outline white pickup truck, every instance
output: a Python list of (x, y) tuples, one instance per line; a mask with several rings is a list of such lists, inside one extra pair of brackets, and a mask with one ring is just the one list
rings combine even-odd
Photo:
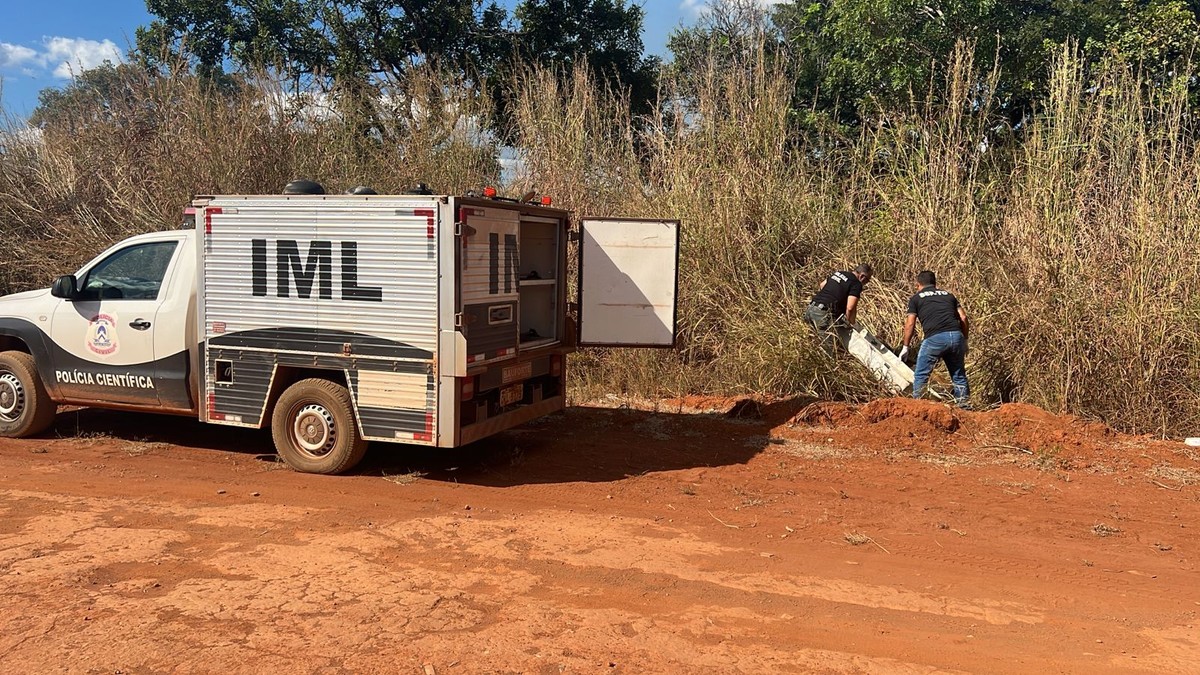
[[(663, 347), (674, 345), (679, 229), (678, 222), (588, 218), (574, 224), (569, 213), (546, 205), (480, 197), (303, 194), (199, 197), (186, 210), (184, 229), (141, 235), (119, 242), (71, 275), (59, 277), (50, 288), (0, 297), (0, 436), (27, 437), (48, 429), (62, 404), (187, 415), (208, 423), (257, 428), (271, 427), (277, 452), (291, 467), (305, 472), (342, 473), (357, 464), (371, 440), (455, 448), (565, 407), (565, 355), (584, 345)], [(567, 302), (568, 241), (577, 241), (576, 298)]]

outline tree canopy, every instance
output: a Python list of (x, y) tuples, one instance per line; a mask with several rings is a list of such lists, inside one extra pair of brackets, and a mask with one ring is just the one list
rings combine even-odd
[(641, 36), (644, 12), (626, 0), (522, 0), (512, 13), (493, 0), (148, 0), (147, 5), (155, 20), (137, 31), (137, 50), (144, 64), (151, 67), (179, 59), (188, 59), (201, 74), (220, 78), (231, 68), (264, 68), (290, 79), (345, 92), (360, 90), (363, 84), (401, 80), (404, 73), (418, 62), (433, 61), (457, 68), (479, 85), (503, 95), (502, 79), (512, 77), (514, 61), (539, 63), (569, 72), (576, 63), (586, 60), (598, 77), (628, 93), (634, 106), (646, 107), (653, 98), (658, 60), (645, 57)]
[(848, 103), (847, 112), (860, 118), (871, 107), (887, 108), (939, 77), (938, 67), (958, 40), (973, 43), (977, 64), (994, 64), (999, 69), (996, 96), (1011, 119), (1018, 121), (1045, 92), (1049, 61), (1062, 44), (1073, 42), (1094, 62), (1115, 59), (1173, 64), (1189, 54), (1196, 41), (1194, 7), (1181, 0), (970, 0), (938, 3), (915, 0), (838, 0), (834, 2), (781, 4), (775, 16), (787, 41), (798, 52), (803, 65), (808, 98), (830, 104), (836, 99)]

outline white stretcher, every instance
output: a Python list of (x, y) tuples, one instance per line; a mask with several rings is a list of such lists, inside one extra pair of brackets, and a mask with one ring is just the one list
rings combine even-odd
[(840, 341), (847, 351), (865, 366), (880, 381), (900, 394), (911, 394), (914, 380), (913, 370), (892, 352), (891, 348), (877, 338), (863, 326), (851, 327), (842, 325), (835, 328)]

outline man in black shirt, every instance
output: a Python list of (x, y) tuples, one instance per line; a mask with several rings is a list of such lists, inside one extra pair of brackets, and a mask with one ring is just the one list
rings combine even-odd
[(826, 351), (832, 354), (835, 336), (831, 329), (840, 318), (844, 316), (847, 324), (854, 325), (856, 318), (858, 301), (865, 285), (870, 281), (873, 271), (871, 265), (865, 263), (860, 265), (852, 271), (840, 271), (834, 272), (822, 282), (817, 293), (813, 297), (805, 313), (805, 318), (816, 330)]
[(921, 397), (934, 368), (940, 359), (945, 362), (953, 383), (953, 395), (958, 405), (966, 407), (969, 397), (969, 388), (965, 370), (965, 360), (968, 350), (969, 323), (965, 312), (955, 295), (936, 287), (936, 274), (932, 271), (926, 270), (919, 273), (916, 278), (917, 292), (909, 300), (900, 358), (904, 361), (915, 331), (915, 324), (919, 319), (924, 334), (914, 371), (913, 397)]

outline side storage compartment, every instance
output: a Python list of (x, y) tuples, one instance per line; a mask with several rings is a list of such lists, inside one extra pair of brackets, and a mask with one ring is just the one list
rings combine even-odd
[(564, 297), (563, 250), (564, 240), (563, 221), (557, 218), (523, 215), (520, 221), (519, 251), (520, 333), (520, 350), (524, 351), (555, 344), (560, 340), (565, 312)]
[[(565, 360), (567, 227), (569, 213), (558, 209), (529, 204), (464, 200), (459, 226), (460, 292), (462, 306), (456, 339), (467, 348), (465, 359), (455, 364), (454, 405), (457, 422), (453, 444), (467, 444), (564, 408), (565, 404), (564, 369)], [(514, 304), (513, 324), (502, 331), (495, 325), (488, 325), (489, 337), (513, 339), (511, 353), (493, 351), (501, 344), (483, 344), (477, 312), (470, 311), (475, 304), (490, 306)], [(504, 247), (505, 238), (517, 247), (511, 252)], [(488, 274), (478, 272), (486, 263)]]

